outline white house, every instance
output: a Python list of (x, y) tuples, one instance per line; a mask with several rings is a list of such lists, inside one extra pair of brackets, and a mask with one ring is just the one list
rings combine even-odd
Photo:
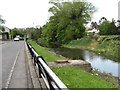
[(10, 29), (4, 26), (1, 26), (5, 29), (4, 30), (3, 32), (0, 27), (0, 40), (5, 40), (9, 39), (9, 35)]
[(86, 32), (95, 33), (99, 33), (99, 30), (94, 28), (95, 29), (89, 30)]

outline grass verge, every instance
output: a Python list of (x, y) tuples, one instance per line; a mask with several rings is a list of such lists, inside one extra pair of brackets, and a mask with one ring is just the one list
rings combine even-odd
[[(101, 78), (85, 71), (79, 68), (80, 67), (70, 66), (63, 66), (61, 67), (50, 67), (56, 74), (65, 84), (68, 88), (73, 90), (74, 87), (74, 89), (85, 88), (117, 88), (117, 86), (116, 85)], [(30, 40), (29, 41), (29, 42), (39, 55), (42, 55), (44, 59), (48, 62), (51, 62), (59, 59), (63, 59), (62, 58), (55, 55), (47, 51), (46, 48), (40, 46), (35, 43), (34, 41)]]
[(62, 57), (57, 56), (52, 53), (49, 52), (45, 49), (47, 48), (42, 47), (37, 44), (35, 44), (37, 43), (31, 40), (29, 40), (29, 42), (39, 55), (43, 56), (43, 57), (47, 62), (51, 62), (62, 59)]
[(95, 52), (96, 54), (100, 54), (107, 57), (108, 58), (112, 59), (112, 60), (120, 62), (120, 58), (118, 54), (119, 54), (119, 51), (120, 47), (119, 49), (120, 42), (119, 44), (120, 36), (118, 35), (112, 35), (108, 36), (98, 36), (100, 37), (96, 40), (88, 38), (90, 37), (85, 37), (81, 39), (77, 40), (74, 40), (69, 43), (69, 44), (63, 46), (70, 48), (78, 48), (85, 49)]
[(103, 80), (103, 79), (96, 76), (83, 70), (78, 67), (72, 66), (62, 66), (60, 67), (51, 67), (52, 69), (57, 75), (66, 85), (67, 87), (72, 88), (77, 88), (75, 89), (80, 88), (117, 88), (117, 86), (110, 82), (108, 82), (105, 80)]

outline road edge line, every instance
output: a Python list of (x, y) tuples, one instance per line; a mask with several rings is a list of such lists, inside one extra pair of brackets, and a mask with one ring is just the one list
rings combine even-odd
[(8, 88), (12, 77), (13, 73), (17, 60), (21, 50), (21, 48), (18, 52), (14, 62), (12, 66), (12, 68), (10, 72), (9, 76), (6, 83), (5, 88)]

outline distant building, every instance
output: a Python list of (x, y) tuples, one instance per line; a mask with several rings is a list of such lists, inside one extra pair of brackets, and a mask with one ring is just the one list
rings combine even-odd
[(117, 23), (118, 32), (120, 33), (120, 20), (118, 20)]
[(99, 30), (94, 28), (95, 29), (91, 29), (86, 32), (95, 33), (99, 33)]
[(120, 20), (117, 20), (117, 27), (120, 27)]
[(91, 24), (90, 22), (88, 26), (86, 26), (86, 32), (93, 33), (97, 34), (97, 33), (101, 32), (98, 30), (98, 26), (97, 22), (91, 22)]
[(4, 26), (0, 26), (3, 28), (0, 28), (0, 40), (8, 40), (9, 39), (9, 35), (10, 29)]

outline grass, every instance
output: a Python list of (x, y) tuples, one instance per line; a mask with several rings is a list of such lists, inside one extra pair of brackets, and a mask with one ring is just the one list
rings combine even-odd
[[(58, 67), (59, 66), (55, 67), (50, 67), (63, 82), (68, 88), (73, 90), (74, 87), (74, 89), (85, 88), (115, 88), (118, 86), (116, 85), (115, 85), (111, 82), (109, 82), (103, 79), (98, 76), (96, 76), (83, 70), (78, 67), (72, 66), (64, 66)], [(29, 42), (39, 55), (42, 55), (44, 59), (48, 62), (51, 62), (59, 59), (63, 59), (62, 58), (55, 55), (55, 54), (49, 52), (49, 50), (48, 52), (46, 48), (40, 46), (33, 41), (31, 40), (29, 40)]]
[(119, 61), (120, 63), (120, 57), (118, 55), (119, 51), (118, 53), (119, 49), (118, 51), (119, 47), (120, 43), (119, 44), (120, 36), (118, 35), (112, 35), (108, 36), (101, 36), (96, 40), (93, 39), (93, 40), (89, 38), (84, 37), (84, 38), (78, 40), (74, 40), (69, 43), (69, 44), (63, 46), (70, 48), (77, 48), (86, 49), (94, 52), (98, 54), (100, 54), (109, 58), (115, 61)]
[(117, 86), (110, 82), (108, 82), (102, 79), (101, 78), (94, 75), (83, 70), (78, 67), (68, 66), (62, 66), (60, 67), (51, 67), (52, 69), (57, 75), (65, 84), (66, 86), (72, 89), (73, 88), (77, 88), (75, 89), (80, 88), (117, 88)]
[(78, 46), (79, 45), (84, 46), (88, 46), (89, 45), (91, 41), (89, 37), (89, 39), (87, 38), (82, 38), (79, 40), (80, 39), (76, 40), (72, 40), (68, 45), (71, 46)]
[(83, 50), (76, 48), (72, 48), (63, 47), (59, 48), (55, 48), (53, 49), (55, 53), (56, 52), (58, 54), (63, 56), (69, 59), (74, 60), (80, 60), (78, 59), (84, 60), (83, 55)]
[(34, 48), (39, 55), (44, 56), (42, 57), (46, 60), (44, 61), (51, 62), (62, 59), (62, 57), (57, 56), (52, 53), (48, 52), (48, 50), (46, 50), (46, 48), (40, 46), (33, 41), (31, 40), (29, 40), (29, 43), (33, 46), (31, 47), (35, 47)]

